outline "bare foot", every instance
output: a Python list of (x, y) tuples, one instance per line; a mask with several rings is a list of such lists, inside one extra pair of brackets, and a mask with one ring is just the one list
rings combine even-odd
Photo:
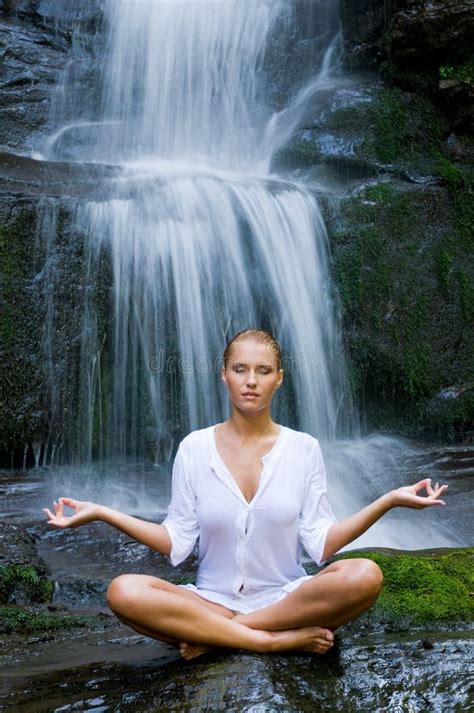
[(310, 627), (304, 627), (297, 629), (292, 629), (284, 631), (270, 632), (274, 640), (273, 651), (285, 651), (292, 650), (323, 654), (327, 653), (334, 644), (334, 636), (333, 632), (326, 628), (315, 626)]
[(199, 656), (212, 650), (212, 647), (204, 645), (185, 642), (181, 642), (179, 646), (181, 656), (187, 660), (190, 660)]

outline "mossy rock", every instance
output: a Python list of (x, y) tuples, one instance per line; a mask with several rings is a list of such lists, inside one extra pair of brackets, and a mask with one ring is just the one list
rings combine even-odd
[(47, 612), (35, 609), (12, 606), (7, 607), (0, 607), (0, 634), (16, 634), (25, 635), (34, 633), (38, 633), (58, 631), (60, 632), (66, 629), (79, 628), (91, 628), (99, 624), (104, 625), (104, 619), (94, 616), (85, 616), (73, 615), (66, 613)]
[(54, 583), (40, 571), (32, 565), (16, 564), (17, 565), (0, 566), (0, 604), (23, 604), (48, 602), (52, 599), (54, 588)]
[(385, 621), (403, 622), (407, 624), (430, 624), (442, 622), (473, 622), (474, 616), (474, 548), (467, 548), (438, 553), (417, 554), (364, 551), (345, 553), (337, 557), (338, 560), (359, 557), (371, 559), (378, 564), (384, 575), (384, 587), (370, 615), (375, 619)]
[[(105, 353), (110, 322), (112, 285), (110, 259), (106, 251), (100, 260), (99, 274), (88, 279), (86, 267), (84, 235), (74, 227), (72, 218), (74, 206), (45, 201), (39, 205), (20, 203), (10, 219), (0, 226), (0, 302), (2, 309), (0, 328), (1, 355), (0, 360), (0, 385), (6, 397), (0, 401), (0, 465), (17, 468), (49, 464), (53, 456), (58, 461), (67, 460), (85, 440), (83, 434), (87, 420), (81, 395), (80, 366), (83, 332), (82, 315), (90, 295), (95, 305), (97, 317), (97, 342)], [(94, 415), (94, 445), (101, 443), (97, 425), (100, 416), (107, 418), (110, 387), (109, 355), (101, 360), (101, 392), (104, 396)]]
[(368, 428), (381, 428), (416, 437), (423, 436), (454, 440), (472, 428), (474, 413), (472, 399), (464, 398), (455, 403), (456, 408), (444, 409), (441, 418), (433, 418), (433, 400), (437, 393), (451, 385), (474, 381), (472, 363), (473, 339), (474, 269), (472, 258), (474, 215), (471, 197), (474, 182), (470, 167), (459, 167), (446, 161), (439, 164), (441, 186), (415, 186), (395, 180), (369, 184), (359, 193), (341, 200), (337, 223), (329, 224), (333, 273), (339, 291), (350, 363), (350, 384), (366, 416)]
[(32, 535), (23, 528), (10, 524), (3, 524), (0, 533), (0, 604), (15, 604), (19, 605), (49, 602), (52, 598), (54, 587), (53, 581), (49, 577), (46, 565), (38, 555), (36, 547), (36, 542)]

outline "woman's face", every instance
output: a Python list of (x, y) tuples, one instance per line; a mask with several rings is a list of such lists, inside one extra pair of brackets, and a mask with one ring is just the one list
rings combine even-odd
[(230, 355), (226, 365), (222, 370), (222, 378), (227, 387), (231, 402), (238, 410), (248, 412), (259, 412), (270, 406), (274, 391), (281, 385), (283, 378), (283, 370), (278, 370), (278, 364), (277, 359), (270, 346), (266, 344), (250, 340), (240, 341), (232, 345)]

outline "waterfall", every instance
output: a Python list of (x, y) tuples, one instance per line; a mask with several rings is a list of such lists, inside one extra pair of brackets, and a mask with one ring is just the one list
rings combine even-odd
[[(329, 441), (348, 426), (344, 358), (328, 267), (327, 235), (316, 198), (306, 188), (270, 174), (271, 155), (293, 129), (302, 103), (300, 90), (290, 108), (277, 110), (266, 103), (263, 64), (272, 34), (295, 21), (292, 3), (257, 0), (194, 3), (162, 0), (108, 0), (105, 5), (106, 40), (100, 75), (100, 99), (93, 113), (67, 117), (66, 107), (80, 109), (73, 82), (61, 81), (62, 112), (57, 96), (53, 109), (61, 119), (43, 146), (45, 159), (120, 165), (119, 177), (105, 183), (96, 199), (81, 203), (75, 212), (75, 228), (85, 239), (85, 265), (79, 388), (81, 420), (76, 437), (78, 459), (117, 455), (139, 457), (152, 450), (156, 461), (170, 456), (178, 436), (226, 417), (229, 406), (219, 378), (219, 357), (228, 338), (241, 328), (260, 325), (272, 329), (282, 343), (286, 359), (287, 388), (278, 395), (275, 417)], [(113, 323), (108, 336), (109, 360), (100, 346), (92, 293), (102, 255), (109, 253), (113, 272)], [(319, 70), (305, 91), (314, 93), (330, 81), (337, 30), (327, 42)], [(50, 367), (51, 395), (55, 395), (54, 367)]]
[[(84, 170), (104, 177), (88, 198), (46, 199), (41, 203), (36, 250), (38, 299), (44, 303), (44, 368), (49, 392), (49, 430), (43, 446), (35, 444), (36, 463), (75, 462), (153, 459), (157, 465), (170, 461), (179, 440), (190, 431), (227, 418), (227, 395), (219, 376), (220, 356), (229, 337), (241, 329), (258, 326), (271, 329), (284, 347), (285, 388), (275, 394), (274, 420), (318, 436), (323, 445), (329, 473), (329, 494), (337, 517), (342, 518), (389, 489), (409, 481), (417, 453), (401, 441), (380, 434), (360, 439), (349, 393), (335, 291), (330, 279), (328, 239), (316, 196), (307, 186), (271, 172), (271, 158), (296, 130), (309, 103), (342, 80), (336, 69), (339, 45), (337, 2), (308, 3), (308, 16), (320, 25), (311, 70), (303, 81), (278, 93), (268, 78), (266, 62), (270, 53), (285, 52), (285, 37), (293, 38), (302, 3), (270, 0), (231, 0), (192, 2), (176, 0), (104, 0), (104, 31), (87, 55), (79, 38), (54, 97), (49, 136), (35, 149), (36, 158), (80, 163)], [(401, 512), (386, 517), (355, 543), (408, 547), (452, 544), (435, 513), (424, 515), (425, 538), (419, 540), (419, 514)], [(80, 85), (78, 66), (87, 68), (87, 83)]]

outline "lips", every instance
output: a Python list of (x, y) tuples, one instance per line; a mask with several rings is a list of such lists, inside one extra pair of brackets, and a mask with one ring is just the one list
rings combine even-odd
[(243, 394), (243, 397), (252, 398), (257, 398), (258, 396), (259, 395), (251, 392), (248, 392)]

